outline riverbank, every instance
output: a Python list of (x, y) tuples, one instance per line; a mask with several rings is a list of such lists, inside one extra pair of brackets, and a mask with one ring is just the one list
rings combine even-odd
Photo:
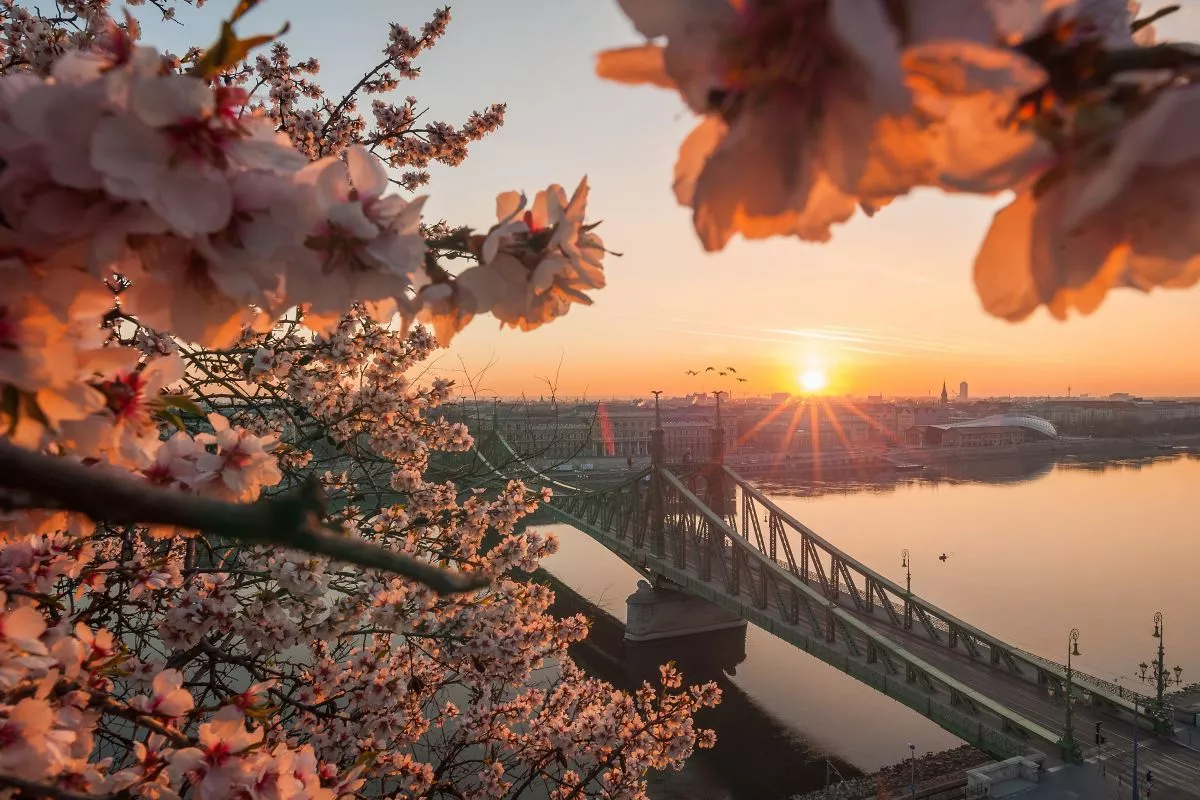
[[(801, 478), (835, 479), (839, 477), (851, 477), (919, 474), (921, 470), (942, 468), (960, 463), (1009, 462), (1020, 460), (1080, 457), (1094, 459), (1122, 459), (1174, 453), (1200, 453), (1200, 434), (1187, 433), (1108, 438), (1064, 438), (1006, 446), (984, 447), (922, 447), (895, 445), (885, 450), (834, 450), (820, 454), (806, 455), (790, 454), (782, 460), (771, 455), (754, 456), (743, 454), (730, 456), (726, 462), (730, 468), (747, 478), (766, 481)], [(649, 458), (637, 457), (630, 468), (625, 459), (599, 457), (590, 460), (591, 471), (583, 472), (564, 472), (561, 479), (570, 484), (584, 488), (594, 488), (616, 483), (649, 466)]]
[(1112, 438), (1063, 438), (997, 447), (939, 447), (935, 448), (899, 447), (889, 450), (889, 457), (898, 461), (926, 466), (935, 466), (962, 461), (974, 461), (1044, 456), (1084, 456), (1109, 459), (1131, 458), (1163, 453), (1196, 451), (1200, 446), (1200, 434), (1165, 435)]
[(879, 797), (910, 797), (914, 773), (916, 782), (916, 797), (931, 799), (946, 796), (957, 796), (966, 783), (966, 771), (994, 760), (985, 753), (967, 745), (952, 750), (930, 754), (883, 768), (872, 774), (841, 782), (807, 794), (793, 796), (792, 800), (866, 800)]

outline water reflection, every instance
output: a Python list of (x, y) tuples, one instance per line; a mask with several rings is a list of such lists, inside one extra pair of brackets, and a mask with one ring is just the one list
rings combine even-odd
[[(913, 591), (1013, 644), (1056, 659), (1066, 631), (1078, 626), (1083, 634), (1079, 668), (1107, 679), (1135, 675), (1139, 661), (1149, 661), (1156, 642), (1150, 636), (1154, 611), (1163, 610), (1167, 620), (1167, 663), (1182, 665), (1185, 684), (1200, 677), (1200, 581), (1195, 580), (1200, 551), (1195, 522), (1200, 506), (1200, 457), (1168, 454), (1134, 459), (1010, 459), (959, 463), (927, 474), (763, 485), (784, 509), (873, 568), (901, 580), (900, 549), (913, 552)], [(801, 746), (818, 768), (812, 786), (824, 783), (819, 753), (831, 753), (866, 771), (904, 759), (910, 740), (923, 752), (957, 746), (957, 740), (914, 713), (753, 626), (747, 632), (745, 660), (726, 681)], [(586, 598), (621, 619), (639, 575), (599, 545), (567, 526), (555, 526), (564, 547), (545, 565)], [(765, 722), (735, 714), (715, 725), (719, 737), (739, 739)], [(1138, 680), (1126, 678), (1126, 685), (1146, 690)]]
[(925, 467), (919, 474), (890, 472), (867, 474), (842, 475), (822, 480), (807, 478), (775, 478), (756, 481), (757, 485), (772, 496), (814, 497), (867, 493), (884, 495), (891, 494), (916, 484), (933, 487), (949, 484), (978, 483), (997, 485), (1022, 484), (1043, 479), (1055, 470), (1076, 470), (1098, 472), (1117, 470), (1138, 470), (1173, 460), (1200, 460), (1200, 455), (1188, 453), (1174, 453), (1162, 455), (1148, 455), (1117, 459), (1095, 456), (1014, 456)]
[[(673, 660), (684, 675), (686, 684), (715, 681), (723, 692), (723, 702), (715, 709), (705, 711), (697, 718), (700, 725), (733, 734), (721, 737), (712, 751), (699, 751), (682, 779), (672, 775), (655, 776), (653, 796), (659, 800), (675, 795), (703, 800), (759, 800), (763, 798), (784, 798), (824, 785), (827, 757), (800, 737), (795, 730), (774, 717), (729, 678), (746, 659), (746, 637), (743, 629), (721, 631), (664, 642), (625, 643), (623, 623), (551, 577), (556, 596), (555, 614), (583, 613), (593, 621), (588, 639), (572, 648), (572, 657), (590, 673), (625, 689), (634, 689), (644, 681), (658, 685), (658, 666)], [(861, 774), (854, 766), (836, 756), (828, 759), (834, 771), (848, 779)]]

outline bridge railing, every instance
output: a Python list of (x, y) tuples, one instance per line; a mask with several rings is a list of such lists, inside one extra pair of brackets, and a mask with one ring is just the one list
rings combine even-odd
[[(1106, 693), (1115, 695), (1119, 698), (1131, 699), (1136, 698), (1139, 706), (1145, 709), (1154, 699), (1128, 688), (1081, 671), (1072, 666), (1072, 681), (1087, 684)], [(1013, 651), (1020, 654), (1026, 658), (1044, 665), (1048, 668), (1055, 668), (1063, 670), (1065, 679), (1065, 666), (1033, 653), (1013, 646)]]
[[(725, 466), (724, 471), (744, 493), (810, 542), (830, 559), (862, 577), (865, 582), (889, 593), (891, 602), (901, 604), (906, 601), (919, 613), (924, 612), (923, 622), (948, 635), (953, 630), (957, 633), (967, 635), (1016, 661), (1022, 662), (1037, 672), (1043, 672), (1061, 682), (1066, 682), (1065, 666), (1010, 645), (946, 611), (917, 595), (906, 592), (904, 588), (834, 545), (796, 519), (729, 467)], [(1148, 698), (1130, 690), (1072, 668), (1072, 678), (1103, 694), (1114, 704), (1132, 712), (1134, 697), (1142, 706)]]

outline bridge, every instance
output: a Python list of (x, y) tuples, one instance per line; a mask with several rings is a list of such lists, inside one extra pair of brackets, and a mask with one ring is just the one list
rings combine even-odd
[[(652, 466), (610, 486), (588, 490), (555, 479), (529, 465), (494, 429), (477, 442), (476, 454), (496, 473), (554, 490), (547, 509), (557, 518), (592, 537), (647, 578), (629, 601), (628, 636), (660, 639), (753, 624), (903, 704), (999, 760), (1040, 753), (1052, 762), (1089, 763), (1124, 776), (1154, 771), (1154, 797), (1200, 797), (1200, 749), (1190, 749), (1169, 706), (1105, 680), (1013, 646), (898, 585), (804, 525), (723, 462), (723, 437), (718, 409), (710, 463), (682, 469), (665, 464), (661, 419), (651, 433)], [(1105, 744), (1094, 746), (1096, 722), (1100, 723)]]

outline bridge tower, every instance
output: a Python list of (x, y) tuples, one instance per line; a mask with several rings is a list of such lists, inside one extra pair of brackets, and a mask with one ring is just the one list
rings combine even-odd
[(665, 466), (665, 432), (663, 428), (659, 397), (663, 391), (655, 389), (655, 414), (654, 427), (650, 433), (650, 444), (652, 467), (650, 478), (650, 517), (649, 524), (653, 551), (656, 556), (661, 557), (665, 554), (665, 540), (663, 494), (662, 480), (660, 472)]
[[(685, 592), (662, 575), (655, 573), (651, 582), (639, 581), (636, 591), (627, 598), (626, 644), (645, 647), (647, 643), (703, 635), (715, 638), (711, 644), (723, 650), (740, 648), (744, 656), (746, 621), (715, 604)], [(655, 424), (651, 432), (651, 453), (652, 467), (649, 490), (649, 529), (654, 555), (661, 558), (666, 555), (666, 515), (664, 506), (665, 438), (659, 401), (660, 391), (655, 391)], [(724, 482), (718, 478), (722, 475), (723, 437), (718, 411), (717, 428), (713, 436), (713, 463), (710, 467), (709, 487), (716, 486), (717, 494), (709, 494), (708, 502), (719, 497), (720, 507), (713, 507), (725, 518)], [(642, 654), (658, 658), (658, 649)], [(637, 659), (636, 653), (628, 653), (632, 658)]]
[(707, 471), (707, 495), (705, 499), (706, 505), (720, 516), (724, 520), (728, 518), (729, 507), (726, 496), (723, 464), (725, 447), (720, 401), (722, 392), (718, 390), (713, 392), (716, 401), (715, 414), (715, 423), (711, 433), (711, 462)]

